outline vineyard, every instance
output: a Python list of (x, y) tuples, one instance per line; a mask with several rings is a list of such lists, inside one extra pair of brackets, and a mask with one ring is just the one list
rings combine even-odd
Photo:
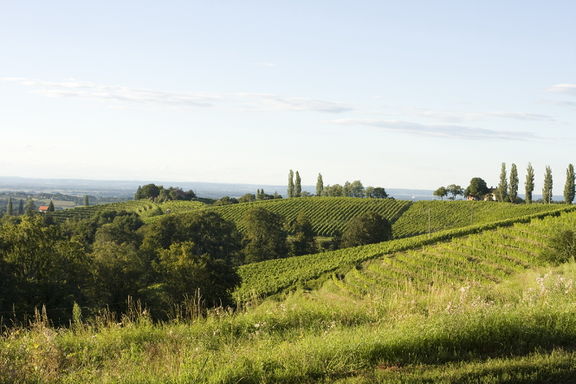
[(358, 268), (352, 269), (343, 279), (333, 278), (326, 284), (345, 295), (361, 296), (375, 294), (382, 295), (389, 291), (393, 292), (408, 284), (418, 291), (426, 291), (432, 286), (457, 285), (455, 286), (478, 285), (486, 283), (499, 283), (515, 273), (544, 264), (539, 254), (548, 246), (549, 238), (563, 228), (576, 228), (576, 213), (570, 212), (557, 217), (553, 216), (500, 228), (418, 249), (394, 253), (386, 257), (368, 262)]
[(153, 219), (153, 218), (168, 212), (178, 213), (191, 211), (203, 207), (203, 203), (196, 201), (172, 201), (158, 204), (148, 200), (129, 200), (129, 201), (75, 208), (55, 211), (49, 214), (58, 222), (69, 220), (87, 219), (100, 212), (119, 211), (123, 211), (134, 212), (138, 214), (146, 221)]
[(394, 238), (406, 237), (476, 224), (487, 223), (500, 220), (544, 212), (558, 209), (558, 205), (544, 204), (519, 204), (476, 201), (419, 201), (412, 204), (399, 218), (393, 225)]
[[(272, 260), (245, 265), (238, 269), (243, 282), (240, 288), (236, 290), (235, 295), (238, 300), (243, 301), (267, 296), (302, 285), (311, 280), (317, 279), (328, 273), (337, 271), (346, 272), (354, 266), (365, 261), (378, 258), (389, 254), (416, 249), (423, 246), (453, 239), (486, 231), (486, 234), (476, 235), (485, 239), (490, 239), (494, 231), (489, 230), (514, 225), (525, 225), (522, 228), (542, 228), (542, 234), (546, 231), (547, 223), (554, 219), (543, 220), (540, 227), (537, 219), (549, 216), (554, 217), (563, 212), (573, 212), (573, 207), (556, 208), (555, 210), (486, 224), (480, 224), (402, 239), (398, 239), (386, 242), (316, 254)], [(393, 259), (386, 258), (385, 263), (399, 262), (413, 265), (417, 272), (419, 268), (417, 259), (411, 260), (408, 253)], [(515, 247), (528, 244), (519, 242), (518, 245), (505, 246), (503, 252), (513, 253)], [(432, 264), (446, 262), (439, 258), (428, 258), (428, 262)], [(391, 267), (390, 272), (391, 276), (386, 277), (386, 281), (398, 281), (393, 276), (395, 269)], [(496, 240), (492, 239), (485, 242), (489, 251), (496, 248), (490, 243)], [(430, 272), (423, 265), (420, 271), (425, 274)], [(406, 276), (398, 271), (401, 281), (405, 280)], [(562, 216), (573, 218), (574, 214), (566, 214)], [(517, 253), (521, 254), (525, 249), (520, 247)], [(465, 266), (465, 255), (460, 263)], [(519, 265), (528, 265), (524, 259)], [(467, 268), (476, 268), (473, 262)], [(497, 233), (507, 233), (507, 228)], [(437, 269), (442, 270), (442, 265), (438, 264)], [(512, 261), (508, 268), (515, 265)], [(526, 233), (531, 234), (530, 229)]]

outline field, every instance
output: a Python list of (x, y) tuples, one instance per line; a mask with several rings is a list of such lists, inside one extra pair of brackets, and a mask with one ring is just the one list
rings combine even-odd
[[(309, 267), (293, 271), (294, 283), (286, 294), (262, 301), (258, 298), (248, 302), (236, 311), (215, 310), (205, 318), (178, 319), (160, 324), (151, 323), (144, 310), (135, 307), (119, 324), (105, 315), (64, 329), (52, 329), (40, 315), (30, 329), (11, 329), (0, 341), (0, 382), (117, 383), (429, 383), (576, 383), (576, 353), (576, 264), (572, 262), (554, 267), (545, 264), (538, 255), (548, 247), (550, 237), (560, 229), (576, 226), (576, 213), (562, 207), (559, 212), (539, 214), (449, 230), (367, 247), (349, 249), (350, 256), (334, 263), (333, 272), (304, 289), (299, 289), (299, 275)], [(338, 253), (317, 255), (317, 261)], [(312, 260), (312, 256), (306, 256), (292, 260)], [(269, 280), (271, 272), (259, 280)]]

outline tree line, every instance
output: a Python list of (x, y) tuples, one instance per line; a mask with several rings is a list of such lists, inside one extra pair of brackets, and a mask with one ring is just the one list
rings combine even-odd
[[(367, 198), (388, 198), (388, 195), (383, 187), (371, 187), (373, 186), (364, 187), (360, 180), (356, 180), (351, 182), (347, 181), (342, 185), (338, 184), (330, 185), (324, 185), (322, 174), (319, 173), (317, 179), (315, 193), (316, 196), (348, 197)], [(294, 172), (290, 169), (288, 179), (288, 197), (294, 197), (311, 196), (308, 192), (302, 190), (300, 173), (298, 171)]]
[[(516, 164), (512, 163), (508, 176), (506, 163), (502, 163), (499, 178), (499, 185), (495, 188), (489, 188), (484, 180), (478, 177), (472, 178), (468, 187), (464, 190), (460, 186), (453, 184), (446, 187), (441, 187), (434, 191), (433, 195), (440, 197), (442, 199), (450, 193), (450, 199), (454, 200), (457, 196), (461, 195), (474, 200), (495, 200), (499, 202), (525, 203), (530, 204), (533, 202), (533, 197), (535, 178), (535, 174), (534, 169), (530, 163), (527, 165), (524, 187), (525, 196), (524, 200), (519, 197), (518, 193), (520, 181)], [(564, 203), (570, 204), (574, 201), (576, 188), (575, 187), (575, 173), (573, 164), (569, 164), (566, 170), (566, 176), (563, 193), (563, 197)], [(544, 180), (542, 192), (542, 203), (552, 203), (553, 199), (553, 180), (551, 166), (545, 166)]]

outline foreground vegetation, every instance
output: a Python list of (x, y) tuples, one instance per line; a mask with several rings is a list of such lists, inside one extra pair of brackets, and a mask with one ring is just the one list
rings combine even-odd
[[(313, 292), (297, 291), (280, 300), (269, 300), (257, 306), (248, 306), (235, 313), (215, 309), (206, 317), (181, 318), (159, 324), (152, 323), (145, 312), (136, 308), (125, 316), (121, 322), (113, 321), (104, 314), (94, 320), (81, 322), (79, 314), (70, 328), (51, 328), (40, 315), (30, 329), (13, 328), (0, 341), (0, 382), (47, 382), (78, 383), (82, 382), (165, 383), (205, 382), (210, 383), (311, 383), (315, 382), (368, 383), (386, 382), (407, 383), (441, 382), (450, 383), (514, 383), (573, 382), (575, 368), (573, 346), (576, 341), (576, 264), (569, 263), (556, 267), (545, 266), (537, 267), (527, 264), (497, 282), (479, 281), (466, 270), (451, 269), (453, 279), (447, 281), (440, 273), (434, 284), (417, 284), (423, 276), (416, 274), (391, 287), (373, 281), (371, 293), (352, 292), (334, 286), (331, 280)], [(547, 219), (536, 226), (551, 225), (553, 220)], [(347, 274), (343, 281), (352, 284), (352, 276)], [(513, 228), (524, 231), (530, 224)], [(567, 224), (575, 219), (560, 218)], [(541, 241), (548, 236), (541, 231)]]

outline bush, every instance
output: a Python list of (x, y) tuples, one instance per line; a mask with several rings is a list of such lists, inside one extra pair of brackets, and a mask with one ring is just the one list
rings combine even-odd
[(573, 259), (576, 255), (576, 233), (572, 230), (562, 230), (551, 238), (549, 241), (548, 248), (540, 254), (544, 260), (553, 264), (561, 264)]

